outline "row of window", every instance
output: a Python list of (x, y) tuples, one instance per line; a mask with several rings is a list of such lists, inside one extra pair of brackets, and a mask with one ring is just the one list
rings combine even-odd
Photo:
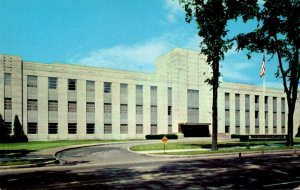
[[(225, 110), (229, 110), (230, 108), (230, 95), (229, 93), (225, 93)], [(240, 110), (240, 94), (235, 94), (235, 110)], [(247, 94), (245, 96), (245, 111), (250, 110), (250, 96), (251, 95)], [(273, 97), (273, 112), (277, 112), (277, 97)], [(255, 108), (258, 112), (259, 106), (259, 96), (257, 95), (255, 95)], [(284, 112), (285, 112), (285, 98), (281, 98), (281, 111)], [(265, 106), (265, 110), (267, 110), (268, 106), (268, 96), (265, 96), (265, 101), (264, 99)]]
[[(38, 124), (35, 122), (28, 122), (27, 127), (27, 133), (30, 134), (38, 134)], [(48, 123), (48, 134), (58, 134), (58, 123)], [(68, 123), (68, 134), (77, 134), (77, 123)], [(86, 134), (95, 134), (95, 124), (93, 123), (87, 123), (86, 126)], [(112, 125), (110, 124), (104, 124), (103, 134), (112, 134)], [(120, 134), (128, 134), (128, 124), (121, 124), (120, 127)], [(136, 124), (136, 134), (143, 134), (143, 124)], [(151, 133), (153, 134), (157, 134), (157, 125), (155, 124), (151, 124)], [(168, 129), (171, 133), (172, 129), (172, 126), (168, 126)], [(10, 125), (10, 131), (11, 129), (11, 123), (7, 123), (7, 125)]]

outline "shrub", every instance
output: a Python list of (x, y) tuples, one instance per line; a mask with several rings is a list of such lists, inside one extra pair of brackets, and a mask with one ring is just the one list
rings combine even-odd
[(239, 134), (231, 134), (231, 139), (235, 139), (240, 138), (241, 135)]
[(147, 140), (160, 140), (165, 136), (169, 139), (178, 139), (178, 136), (175, 134), (149, 134), (151, 135), (147, 135), (145, 136)]
[(298, 130), (296, 136), (296, 137), (300, 137), (300, 127), (299, 125)]
[(14, 119), (14, 133), (11, 139), (13, 143), (14, 142), (28, 142), (28, 138), (27, 137), (24, 133), (23, 128), (21, 124), (17, 115), (16, 115)]
[(0, 143), (9, 143), (11, 139), (10, 132), (6, 125), (5, 124), (4, 118), (3, 120), (1, 113), (0, 115)]
[(240, 138), (240, 142), (250, 141), (249, 140), (249, 135), (240, 135), (239, 140)]

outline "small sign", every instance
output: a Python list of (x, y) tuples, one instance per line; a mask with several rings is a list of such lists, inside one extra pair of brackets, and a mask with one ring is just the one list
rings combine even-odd
[(168, 139), (165, 135), (162, 139), (163, 144), (164, 143), (167, 143)]

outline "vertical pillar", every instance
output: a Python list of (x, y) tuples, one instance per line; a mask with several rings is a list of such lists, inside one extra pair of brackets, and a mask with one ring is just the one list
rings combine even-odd
[(79, 79), (78, 78), (76, 87), (77, 95), (77, 138), (82, 139), (84, 139), (86, 136), (86, 81), (84, 80)]
[(230, 99), (229, 97), (230, 111), (230, 134), (234, 134), (236, 133), (235, 128), (235, 93), (231, 92), (229, 95)]
[(245, 123), (245, 94), (240, 94), (240, 134), (244, 134), (246, 133), (245, 126), (246, 126)]
[(112, 83), (112, 138), (114, 139), (118, 139), (122, 138), (120, 136), (120, 83)]
[(161, 83), (158, 83), (157, 92), (157, 125), (158, 129), (157, 133), (160, 134), (167, 134), (168, 132), (168, 87), (166, 82), (162, 81)]
[(151, 113), (150, 96), (150, 86), (145, 84), (143, 86), (143, 118), (144, 134), (143, 134), (144, 136), (150, 134), (151, 124), (150, 118)]
[(128, 137), (131, 138), (135, 138), (136, 134), (136, 91), (135, 84), (131, 84), (133, 83), (129, 84), (128, 85)]
[(250, 106), (249, 104), (250, 108), (250, 134), (255, 134), (255, 95), (250, 93), (250, 98), (249, 96)]
[(38, 130), (38, 139), (41, 140), (47, 140), (48, 138), (48, 77), (46, 77), (38, 76), (38, 99), (38, 124), (37, 122)]
[(265, 118), (264, 113), (265, 115), (264, 110), (265, 110), (264, 108), (265, 104), (264, 101), (264, 97), (263, 95), (259, 95), (259, 134), (265, 134)]
[(68, 139), (68, 101), (67, 97), (68, 83), (68, 79), (59, 77), (57, 81), (58, 95), (58, 129), (59, 139)]
[(95, 133), (96, 138), (101, 139), (105, 138), (104, 137), (104, 103), (103, 82), (101, 81), (95, 81)]

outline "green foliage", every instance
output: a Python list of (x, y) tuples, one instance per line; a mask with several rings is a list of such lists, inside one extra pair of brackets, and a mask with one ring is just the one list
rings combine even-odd
[(160, 140), (165, 136), (169, 139), (178, 139), (178, 136), (175, 134), (157, 134), (153, 135), (154, 134), (150, 135), (146, 135), (145, 138), (148, 140), (156, 140), (154, 139)]
[(10, 136), (9, 132), (10, 132), (6, 125), (5, 126), (5, 122), (1, 114), (0, 115), (0, 143), (6, 143), (10, 142), (11, 137)]
[(218, 96), (219, 78), (221, 75), (219, 62), (224, 59), (224, 55), (233, 45), (232, 39), (226, 38), (229, 30), (226, 27), (228, 21), (235, 20), (239, 17), (242, 17), (244, 21), (254, 17), (258, 11), (257, 0), (242, 1), (236, 0), (181, 0), (179, 1), (185, 10), (186, 14), (186, 22), (190, 23), (193, 19), (196, 21), (198, 30), (198, 35), (203, 41), (200, 43), (201, 53), (207, 56), (206, 62), (209, 64), (212, 69), (212, 77), (205, 80), (205, 82), (212, 86), (213, 91), (212, 114), (212, 150), (217, 150), (218, 116), (218, 109), (217, 102)]
[(265, 52), (273, 57), (276, 54), (279, 62), (277, 72), (275, 73), (276, 77), (282, 78), (284, 90), (286, 94), (288, 105), (289, 114), (288, 115), (288, 136), (287, 140), (289, 146), (293, 146), (293, 120), (300, 76), (299, 47), (300, 49), (300, 1), (286, 0), (266, 0), (262, 9), (255, 15), (258, 20), (258, 25), (256, 30), (246, 34), (239, 34), (236, 38), (238, 45), (238, 50), (246, 49), (249, 50), (248, 57), (250, 58), (252, 52)]
[(24, 133), (23, 128), (21, 124), (17, 115), (15, 115), (14, 122), (14, 133), (12, 137), (12, 142), (28, 142), (28, 138), (27, 137)]

